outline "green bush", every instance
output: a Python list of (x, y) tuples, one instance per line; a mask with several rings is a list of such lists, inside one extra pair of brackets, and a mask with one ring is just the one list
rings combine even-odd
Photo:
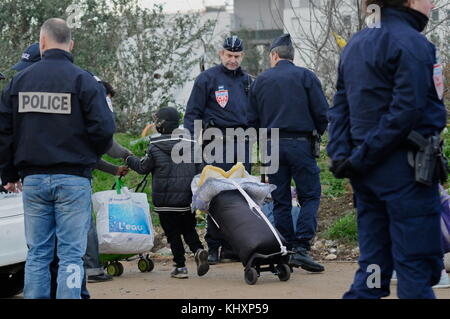
[(327, 133), (323, 137), (321, 148), (321, 155), (317, 162), (320, 169), (321, 170), (320, 175), (323, 196), (333, 198), (337, 198), (343, 195), (347, 192), (346, 185), (349, 183), (347, 179), (336, 179), (333, 175), (329, 170), (330, 162), (329, 158), (326, 152), (326, 147), (328, 140)]
[(358, 242), (357, 224), (356, 215), (354, 211), (352, 211), (334, 221), (325, 234), (325, 238), (331, 240), (336, 240), (345, 243), (350, 243), (354, 244)]

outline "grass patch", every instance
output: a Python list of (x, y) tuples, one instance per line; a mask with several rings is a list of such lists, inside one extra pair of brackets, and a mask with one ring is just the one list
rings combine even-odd
[(347, 193), (346, 187), (349, 183), (348, 179), (336, 179), (329, 169), (330, 165), (330, 161), (326, 151), (326, 146), (328, 142), (328, 137), (327, 132), (323, 137), (321, 148), (321, 157), (317, 160), (320, 170), (320, 176), (322, 191), (323, 196), (333, 198), (337, 198)]
[(353, 211), (347, 213), (342, 217), (337, 219), (333, 223), (325, 233), (325, 238), (331, 240), (336, 240), (345, 243), (349, 243), (353, 244), (357, 243), (358, 239), (357, 226), (356, 213)]

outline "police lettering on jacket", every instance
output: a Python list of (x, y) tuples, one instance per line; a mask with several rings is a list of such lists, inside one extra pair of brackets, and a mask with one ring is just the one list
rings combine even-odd
[(107, 152), (112, 144), (112, 139), (115, 129), (113, 114), (108, 107), (104, 87), (87, 72), (74, 65), (72, 55), (64, 50), (52, 49), (45, 52), (41, 61), (16, 74), (2, 94), (0, 101), (0, 170), (5, 166), (6, 175), (15, 176), (19, 170), (22, 177), (35, 174), (66, 174), (90, 177), (92, 169), (96, 166), (99, 156)]
[(18, 113), (37, 112), (43, 113), (62, 114), (71, 114), (71, 95), (63, 93), (49, 93), (43, 92), (39, 93), (27, 92), (19, 92), (19, 106)]

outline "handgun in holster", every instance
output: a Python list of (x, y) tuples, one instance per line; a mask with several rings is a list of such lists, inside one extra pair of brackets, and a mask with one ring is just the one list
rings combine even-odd
[(408, 142), (416, 148), (416, 152), (408, 152), (408, 160), (415, 170), (415, 178), (417, 182), (428, 186), (432, 185), (433, 181), (439, 180), (441, 183), (445, 183), (448, 178), (448, 162), (443, 152), (443, 143), (441, 140), (439, 135), (436, 135), (426, 138), (416, 131), (411, 131), (407, 138)]
[(321, 138), (320, 134), (316, 131), (318, 130), (314, 130), (312, 133), (312, 153), (315, 158), (320, 158), (320, 154)]

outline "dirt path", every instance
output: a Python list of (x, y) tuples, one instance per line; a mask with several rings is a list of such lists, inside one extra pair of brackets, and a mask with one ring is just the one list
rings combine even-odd
[[(198, 277), (195, 272), (195, 264), (191, 258), (187, 265), (189, 270), (190, 278), (182, 280), (169, 278), (172, 269), (170, 261), (155, 260), (155, 269), (149, 273), (141, 273), (137, 268), (136, 262), (124, 262), (125, 270), (121, 277), (116, 277), (111, 282), (88, 284), (88, 288), (93, 298), (98, 299), (108, 298), (117, 299), (210, 299), (244, 299), (248, 298), (255, 299), (333, 299), (340, 298), (349, 287), (357, 267), (357, 263), (335, 262), (324, 263), (326, 270), (323, 274), (312, 274), (300, 269), (295, 269), (288, 282), (280, 282), (278, 278), (270, 273), (263, 273), (254, 286), (250, 286), (245, 283), (243, 273), (243, 268), (240, 263), (222, 264), (211, 266), (210, 272), (204, 277)], [(441, 299), (450, 299), (450, 289), (435, 289), (437, 297)], [(396, 286), (392, 285), (392, 298), (396, 298)]]

